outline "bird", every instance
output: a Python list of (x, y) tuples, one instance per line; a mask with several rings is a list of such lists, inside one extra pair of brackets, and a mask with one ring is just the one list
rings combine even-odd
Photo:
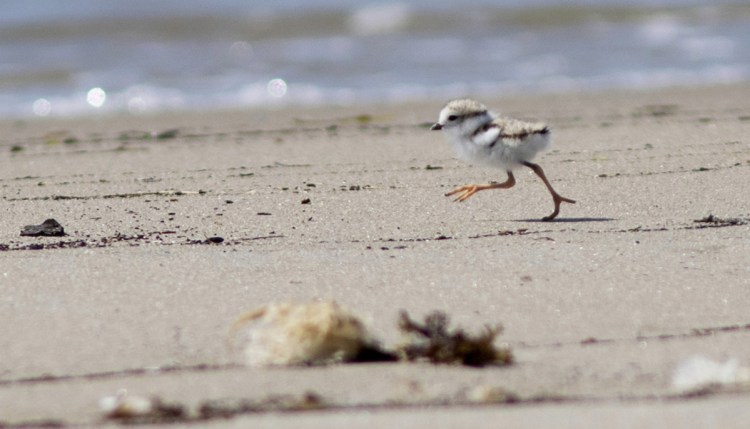
[(488, 110), (484, 104), (469, 98), (450, 100), (440, 111), (438, 120), (430, 129), (436, 131), (442, 130), (460, 158), (469, 163), (504, 169), (508, 177), (503, 183), (473, 184), (458, 187), (444, 196), (457, 196), (454, 200), (461, 203), (480, 191), (494, 189), (509, 189), (516, 183), (513, 171), (522, 166), (530, 168), (542, 181), (553, 198), (554, 210), (551, 214), (542, 218), (543, 221), (551, 221), (558, 216), (561, 203), (576, 203), (576, 201), (558, 194), (548, 180), (541, 166), (531, 161), (537, 153), (549, 147), (551, 136), (551, 130), (546, 124), (539, 122), (527, 122), (512, 118), (499, 116)]

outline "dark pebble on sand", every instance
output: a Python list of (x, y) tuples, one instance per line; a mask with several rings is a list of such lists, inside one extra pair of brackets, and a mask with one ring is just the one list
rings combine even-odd
[(54, 219), (46, 219), (42, 224), (38, 225), (29, 225), (25, 226), (21, 232), (21, 236), (65, 236), (64, 228)]

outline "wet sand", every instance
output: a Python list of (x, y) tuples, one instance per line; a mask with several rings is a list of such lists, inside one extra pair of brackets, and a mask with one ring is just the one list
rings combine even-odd
[[(519, 427), (600, 427), (604, 419), (612, 427), (734, 427), (750, 419), (748, 384), (734, 384), (684, 392), (673, 385), (675, 368), (695, 355), (750, 368), (749, 264), (750, 85), (508, 98), (481, 101), (504, 114), (551, 124), (554, 146), (537, 159), (558, 191), (579, 203), (563, 206), (557, 222), (540, 222), (552, 209), (552, 200), (532, 172), (519, 170), (514, 189), (482, 192), (461, 204), (442, 195), (460, 184), (504, 180), (504, 173), (457, 162), (443, 136), (424, 127), (435, 119), (443, 102), (339, 108), (308, 108), (13, 121), (0, 122), (0, 289), (0, 422), (14, 424), (47, 422), (73, 426), (102, 423), (98, 400), (121, 389), (184, 406), (193, 416), (205, 404), (262, 403), (274, 396), (313, 393), (323, 401), (314, 412), (238, 412), (230, 419), (212, 417), (201, 423), (213, 427), (380, 427), (406, 422), (412, 427), (465, 427), (491, 420)], [(506, 328), (497, 342), (512, 349), (518, 362), (511, 367), (478, 369), (405, 363), (341, 365), (322, 368), (245, 368), (239, 351), (227, 345), (229, 327), (238, 315), (269, 302), (334, 299), (361, 315), (387, 347), (398, 342), (397, 315), (402, 308), (417, 316), (443, 309), (455, 324), (473, 330), (499, 323)], [(21, 228), (53, 217), (65, 227), (65, 237), (20, 237)], [(488, 390), (508, 393), (492, 398), (476, 394)]]

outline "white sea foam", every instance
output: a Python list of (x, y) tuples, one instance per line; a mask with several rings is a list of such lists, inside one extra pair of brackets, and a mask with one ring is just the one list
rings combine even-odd
[(411, 9), (407, 4), (399, 3), (393, 3), (391, 4), (374, 4), (362, 7), (354, 12), (351, 16), (348, 23), (350, 30), (356, 34), (363, 35), (388, 34), (396, 32), (405, 28), (410, 21), (411, 13)]
[(651, 18), (639, 26), (637, 33), (640, 38), (650, 45), (661, 46), (671, 43), (683, 36), (687, 29), (681, 22), (679, 18), (673, 15), (667, 14), (661, 14)]
[(700, 60), (723, 60), (732, 58), (736, 51), (736, 42), (726, 37), (712, 36), (707, 37), (689, 37), (679, 41), (679, 45), (688, 59), (695, 61)]

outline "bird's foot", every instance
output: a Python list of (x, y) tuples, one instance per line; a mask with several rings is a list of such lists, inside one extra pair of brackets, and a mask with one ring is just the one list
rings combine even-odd
[(457, 202), (462, 202), (464, 201), (482, 189), (480, 185), (466, 185), (456, 188), (450, 192), (445, 194), (445, 196), (452, 196), (457, 194), (459, 195), (453, 200)]
[(576, 203), (576, 201), (568, 198), (563, 197), (559, 195), (553, 195), (553, 199), (555, 206), (553, 213), (549, 215), (542, 218), (543, 221), (551, 221), (555, 219), (559, 213), (559, 208), (562, 202), (574, 204)]
[(576, 201), (571, 199), (560, 196), (558, 196), (560, 201), (569, 203), (574, 204), (576, 203)]

